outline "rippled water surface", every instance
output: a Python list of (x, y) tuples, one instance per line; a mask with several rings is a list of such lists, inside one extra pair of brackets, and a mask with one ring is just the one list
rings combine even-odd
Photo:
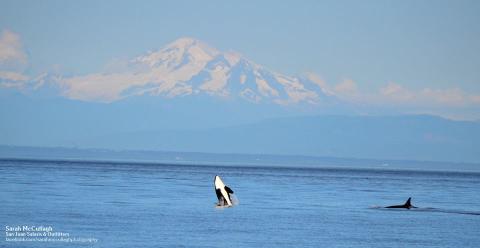
[[(466, 173), (333, 169), (254, 168), (244, 167), (74, 162), (36, 161), (20, 161), (2, 160), (0, 164), (0, 223), (4, 226), (51, 226), (55, 231), (69, 233), (70, 237), (95, 238), (97, 243), (73, 242), (6, 241), (4, 231), (0, 247), (407, 247), (480, 247), (480, 174)], [(216, 200), (212, 179), (218, 174), (235, 192), (240, 204), (232, 208), (218, 209), (214, 207)], [(387, 205), (402, 204), (408, 197), (412, 197), (412, 203), (420, 208), (410, 210), (380, 208)]]

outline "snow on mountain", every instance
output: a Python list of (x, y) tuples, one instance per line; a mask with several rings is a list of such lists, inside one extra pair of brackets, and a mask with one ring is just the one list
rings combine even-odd
[[(233, 99), (240, 98), (254, 103), (267, 102), (285, 105), (304, 102), (311, 104), (315, 104), (331, 95), (320, 86), (308, 80), (287, 76), (270, 70), (243, 57), (239, 54), (234, 52), (222, 52), (198, 40), (190, 38), (180, 38), (162, 49), (134, 58), (127, 62), (125, 67), (119, 70), (71, 77), (50, 77), (54, 82), (61, 95), (68, 98), (86, 101), (111, 102), (134, 96), (148, 95), (169, 98), (203, 94), (224, 98)], [(42, 80), (31, 85), (43, 86)]]

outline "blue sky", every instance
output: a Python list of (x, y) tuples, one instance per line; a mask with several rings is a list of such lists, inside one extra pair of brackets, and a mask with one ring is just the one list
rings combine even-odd
[(390, 90), (408, 89), (408, 93), (428, 89), (441, 97), (459, 94), (470, 99), (464, 105), (477, 119), (480, 99), (480, 14), (480, 2), (474, 1), (260, 1), (146, 1), (2, 1), (0, 3), (0, 31), (14, 33), (18, 38), (26, 57), (17, 71), (32, 77), (46, 71), (55, 71), (65, 75), (81, 75), (97, 72), (116, 59), (132, 58), (151, 50), (155, 50), (180, 37), (194, 37), (222, 50), (235, 50), (254, 61), (276, 71), (291, 75), (313, 72), (332, 86), (350, 79), (367, 95), (386, 85), (391, 85)]

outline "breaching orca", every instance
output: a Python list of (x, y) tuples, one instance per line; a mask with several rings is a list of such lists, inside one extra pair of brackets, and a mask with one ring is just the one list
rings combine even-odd
[(233, 205), (232, 202), (230, 195), (234, 193), (229, 187), (225, 185), (218, 175), (216, 175), (214, 180), (215, 190), (218, 200), (218, 206), (231, 206)]
[(384, 208), (404, 208), (408, 209), (413, 208), (417, 208), (415, 207), (411, 204), (411, 197), (409, 197), (407, 201), (402, 205), (398, 205), (388, 206)]

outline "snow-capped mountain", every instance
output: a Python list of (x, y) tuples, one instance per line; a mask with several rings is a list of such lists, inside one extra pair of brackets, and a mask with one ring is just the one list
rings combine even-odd
[(103, 72), (71, 77), (51, 76), (41, 76), (31, 86), (36, 90), (45, 87), (53, 88), (66, 98), (86, 101), (105, 102), (112, 102), (131, 97), (146, 95), (167, 98), (175, 98), (201, 94), (228, 99), (240, 99), (255, 103), (272, 103), (284, 105), (299, 103), (315, 104), (332, 96), (318, 84), (311, 80), (288, 76), (272, 71), (243, 57), (235, 52), (222, 52), (198, 40), (190, 38), (180, 38), (161, 49), (132, 59), (113, 69)]
[(163, 49), (132, 59), (122, 68), (116, 72), (92, 74), (78, 77), (65, 78), (59, 81), (64, 96), (71, 98), (89, 101), (102, 101), (109, 102), (118, 100), (123, 98), (141, 95), (152, 95), (170, 98), (190, 95), (203, 94), (227, 98), (240, 98), (256, 103), (264, 101), (280, 104), (286, 104), (304, 102), (315, 104), (326, 95), (319, 85), (309, 82), (302, 82), (299, 78), (291, 77), (270, 71), (234, 52), (222, 52), (198, 40), (190, 38), (181, 38), (168, 45)]

